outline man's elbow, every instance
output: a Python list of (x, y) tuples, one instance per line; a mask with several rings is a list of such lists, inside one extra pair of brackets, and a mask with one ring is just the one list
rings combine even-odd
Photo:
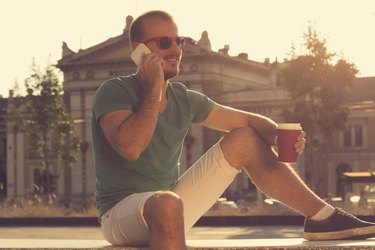
[(270, 145), (271, 146), (276, 146), (277, 142), (277, 124), (273, 123), (272, 123), (269, 129), (267, 141)]
[(138, 147), (133, 146), (127, 147), (125, 146), (120, 148), (119, 147), (118, 151), (124, 158), (130, 161), (134, 161), (138, 160), (143, 151), (143, 150), (136, 148)]

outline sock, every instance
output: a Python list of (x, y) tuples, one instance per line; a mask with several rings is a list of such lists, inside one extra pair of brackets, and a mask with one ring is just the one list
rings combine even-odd
[(323, 207), (320, 211), (310, 218), (312, 220), (316, 220), (316, 221), (328, 219), (327, 218), (332, 215), (335, 209), (335, 208), (328, 204), (327, 205)]

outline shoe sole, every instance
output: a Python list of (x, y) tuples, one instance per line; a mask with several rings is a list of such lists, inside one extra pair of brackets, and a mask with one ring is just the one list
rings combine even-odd
[(317, 232), (313, 233), (305, 232), (303, 234), (304, 239), (313, 241), (326, 240), (330, 240), (357, 239), (357, 240), (361, 239), (365, 239), (375, 237), (375, 226), (369, 226), (371, 227), (366, 227), (350, 229), (346, 230), (330, 232)]

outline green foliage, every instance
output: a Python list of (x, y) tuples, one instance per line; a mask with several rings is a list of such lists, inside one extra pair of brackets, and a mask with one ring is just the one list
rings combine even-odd
[(291, 55), (294, 56), (287, 62), (285, 67), (282, 71), (280, 84), (287, 90), (290, 96), (289, 103), (284, 107), (283, 114), (285, 120), (289, 122), (300, 122), (303, 128), (307, 133), (307, 147), (305, 151), (306, 180), (319, 195), (324, 195), (325, 186), (327, 181), (324, 179), (327, 175), (325, 164), (327, 154), (323, 146), (329, 136), (335, 131), (345, 129), (346, 122), (349, 114), (349, 110), (345, 105), (346, 97), (358, 72), (354, 64), (348, 62), (341, 58), (336, 59), (337, 54), (328, 52), (325, 40), (320, 38), (314, 28), (310, 26), (304, 36), (307, 53), (303, 55), (296, 56), (293, 47)]
[[(57, 69), (49, 63), (44, 70), (40, 70), (33, 61), (32, 68), (32, 74), (25, 81), (26, 95), (22, 97), (19, 93), (15, 93), (13, 98), (10, 99), (10, 108), (7, 117), (7, 122), (12, 126), (15, 132), (23, 132), (27, 137), (30, 144), (28, 148), (30, 156), (38, 160), (40, 169), (46, 169), (48, 174), (50, 170), (52, 159), (60, 159), (64, 166), (69, 166), (77, 160), (81, 141), (80, 137), (74, 129), (74, 124), (64, 105), (62, 84), (60, 83)], [(15, 91), (19, 88), (16, 86)]]
[(320, 134), (327, 138), (333, 131), (344, 129), (348, 114), (348, 109), (344, 105), (346, 97), (358, 71), (354, 64), (348, 62), (343, 59), (334, 60), (336, 56), (334, 53), (329, 53), (326, 47), (326, 41), (320, 38), (314, 28), (310, 26), (304, 35), (307, 54), (299, 56), (288, 61), (287, 65), (281, 74), (281, 84), (289, 93), (291, 98), (289, 103), (284, 110), (284, 118), (288, 121), (300, 121), (309, 135), (313, 136), (316, 143)]

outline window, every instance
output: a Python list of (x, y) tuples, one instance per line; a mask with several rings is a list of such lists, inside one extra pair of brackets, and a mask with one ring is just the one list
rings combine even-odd
[(358, 125), (360, 124), (356, 125), (350, 125), (347, 130), (343, 132), (343, 146), (346, 147), (363, 147), (364, 145), (364, 130), (363, 125)]
[(6, 156), (6, 149), (7, 145), (6, 144), (6, 138), (0, 138), (0, 158), (5, 158)]
[(363, 146), (363, 137), (362, 126), (360, 125), (355, 125), (354, 128), (354, 132), (355, 146)]
[(349, 130), (345, 131), (343, 135), (344, 145), (344, 147), (350, 147), (351, 145), (351, 133), (350, 128)]

